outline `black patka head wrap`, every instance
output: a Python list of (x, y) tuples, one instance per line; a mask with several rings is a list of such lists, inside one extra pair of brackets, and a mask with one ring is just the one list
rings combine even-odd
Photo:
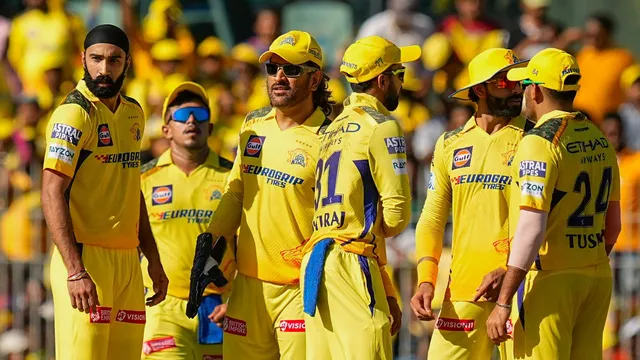
[(129, 52), (129, 41), (127, 36), (123, 30), (111, 24), (103, 24), (97, 26), (90, 31), (85, 38), (84, 43), (84, 50), (95, 44), (102, 43), (108, 43), (120, 47), (128, 56)]

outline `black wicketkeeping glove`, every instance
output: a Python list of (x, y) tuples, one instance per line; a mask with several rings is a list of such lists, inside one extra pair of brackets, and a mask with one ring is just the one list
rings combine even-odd
[(228, 282), (223, 273), (219, 267), (227, 247), (226, 240), (222, 237), (218, 238), (214, 246), (212, 233), (202, 233), (197, 237), (196, 250), (190, 278), (190, 287), (189, 300), (187, 305), (186, 314), (189, 318), (195, 317), (202, 300), (203, 293), (207, 286), (211, 283), (220, 288), (225, 286)]

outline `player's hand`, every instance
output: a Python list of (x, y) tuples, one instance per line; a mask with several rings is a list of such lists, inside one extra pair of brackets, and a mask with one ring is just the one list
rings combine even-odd
[(496, 306), (493, 310), (488, 319), (486, 323), (487, 329), (487, 333), (490, 339), (497, 345), (509, 339), (511, 337), (507, 332), (506, 324), (510, 314), (510, 309), (505, 308)]
[(497, 301), (500, 291), (504, 277), (506, 273), (506, 270), (502, 268), (497, 268), (484, 276), (482, 282), (476, 291), (473, 301), (478, 301), (481, 297), (488, 301), (493, 302)]
[(214, 309), (208, 317), (210, 321), (216, 323), (218, 327), (222, 327), (223, 325), (223, 321), (226, 314), (227, 308), (227, 304), (221, 304), (217, 306)]
[(168, 278), (167, 278), (160, 260), (154, 261), (149, 261), (148, 269), (148, 273), (153, 283), (154, 295), (146, 299), (146, 306), (154, 306), (162, 302), (165, 298), (167, 293), (168, 283)]
[(429, 321), (435, 318), (432, 311), (431, 306), (432, 301), (434, 296), (434, 286), (430, 283), (425, 282), (419, 285), (415, 295), (411, 299), (411, 307), (414, 313), (419, 320), (425, 321)]
[(96, 307), (100, 305), (95, 284), (91, 278), (88, 276), (78, 280), (72, 281), (68, 281), (68, 289), (72, 307), (82, 312), (88, 313), (97, 311)]
[(402, 324), (402, 312), (399, 306), (396, 298), (389, 296), (388, 295), (387, 299), (390, 311), (392, 317), (391, 334), (394, 335), (399, 332)]

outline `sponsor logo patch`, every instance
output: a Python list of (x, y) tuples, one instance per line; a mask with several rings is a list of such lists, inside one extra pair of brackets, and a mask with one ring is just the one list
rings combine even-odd
[(95, 311), (90, 313), (90, 323), (100, 323), (107, 324), (111, 322), (111, 316), (112, 308), (110, 307), (102, 307), (98, 306)]
[(98, 126), (98, 147), (102, 147), (111, 146), (113, 145), (112, 139), (108, 125), (109, 124), (101, 124), (99, 125)]
[(281, 320), (279, 326), (281, 332), (305, 332), (306, 327), (305, 326), (305, 321), (301, 319), (297, 320)]
[(430, 176), (428, 186), (428, 190), (432, 191), (436, 191), (436, 180), (434, 172), (430, 172)]
[(247, 329), (246, 322), (242, 320), (236, 319), (226, 316), (223, 323), (223, 331), (230, 334), (242, 336), (247, 336)]
[(468, 332), (474, 330), (475, 326), (475, 320), (471, 319), (462, 319), (442, 318), (438, 318), (436, 325), (437, 329), (448, 331), (459, 331)]
[(175, 219), (187, 219), (188, 224), (195, 223), (199, 224), (203, 224), (209, 223), (214, 211), (210, 210), (200, 209), (174, 209), (169, 211), (157, 212), (150, 212), (149, 215), (153, 220), (158, 221), (165, 221)]
[(534, 182), (526, 181), (522, 183), (521, 188), (521, 193), (522, 195), (526, 195), (538, 198), (542, 198), (542, 193), (544, 189), (544, 184), (539, 182)]
[(306, 167), (309, 161), (309, 156), (306, 152), (306, 151), (300, 148), (296, 149), (295, 149), (288, 152), (288, 156), (287, 160), (290, 164), (295, 165), (299, 165), (303, 167)]
[(222, 192), (219, 190), (214, 190), (211, 194), (209, 201), (216, 200), (220, 200), (222, 197)]
[(394, 169), (395, 174), (398, 175), (407, 174), (406, 161), (405, 159), (393, 159), (392, 161), (392, 165)]
[(473, 146), (469, 146), (471, 147), (467, 147), (454, 150), (452, 164), (452, 168), (453, 170), (471, 166)]
[(47, 157), (50, 158), (57, 159), (61, 161), (70, 165), (73, 163), (73, 159), (75, 155), (75, 151), (72, 150), (63, 145), (54, 144), (49, 146)]
[(82, 135), (82, 131), (79, 130), (74, 127), (64, 124), (58, 123), (54, 123), (52, 131), (51, 138), (60, 139), (70, 143), (77, 146)]
[(387, 137), (389, 138), (385, 138), (385, 144), (388, 150), (389, 154), (395, 154), (402, 153), (402, 154), (406, 153), (406, 142), (404, 137)]
[(152, 205), (163, 205), (172, 203), (172, 185), (166, 185), (162, 186), (152, 187)]
[(261, 150), (266, 139), (266, 137), (264, 136), (250, 135), (244, 150), (244, 156), (253, 157), (257, 158), (260, 156)]
[(146, 314), (144, 310), (140, 311), (130, 310), (119, 310), (116, 316), (116, 321), (121, 322), (139, 324), (146, 324)]
[(104, 164), (120, 163), (123, 169), (132, 168), (138, 168), (140, 165), (140, 152), (125, 152), (121, 153), (105, 154), (94, 155), (95, 159), (99, 161)]
[(532, 176), (544, 178), (546, 177), (547, 163), (545, 162), (537, 161), (525, 160), (520, 162), (519, 175), (521, 178), (525, 176)]
[(171, 348), (177, 347), (174, 337), (169, 336), (169, 337), (158, 338), (149, 340), (143, 343), (143, 353), (146, 355), (156, 352)]

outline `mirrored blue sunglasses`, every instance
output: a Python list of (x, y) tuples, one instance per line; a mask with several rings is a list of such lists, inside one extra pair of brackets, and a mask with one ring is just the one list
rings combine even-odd
[(184, 107), (186, 108), (181, 108), (174, 111), (172, 115), (171, 120), (178, 121), (176, 122), (186, 123), (192, 114), (193, 114), (196, 122), (208, 122), (210, 119), (210, 114), (208, 109), (203, 107)]

